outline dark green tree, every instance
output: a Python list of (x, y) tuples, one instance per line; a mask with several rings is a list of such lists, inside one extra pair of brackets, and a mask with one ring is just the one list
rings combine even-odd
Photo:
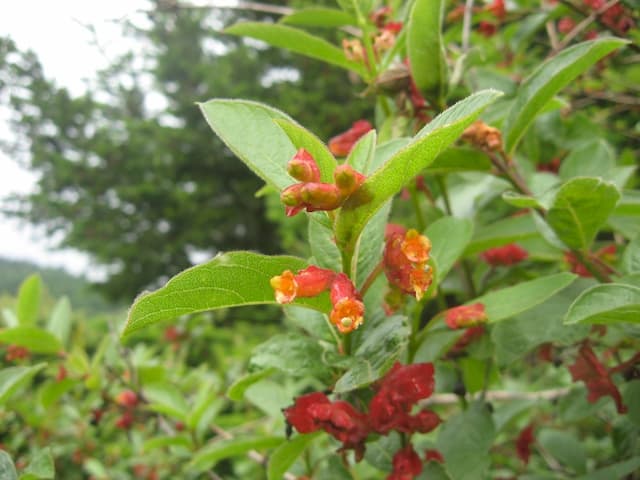
[[(352, 98), (353, 86), (344, 72), (279, 50), (250, 47), (240, 40), (221, 35), (215, 30), (231, 20), (229, 12), (171, 6), (158, 2), (148, 13), (145, 28), (124, 24), (127, 34), (137, 38), (138, 52), (121, 57), (100, 74), (93, 88), (82, 96), (74, 96), (46, 77), (34, 53), (22, 52), (10, 39), (0, 39), (0, 100), (11, 108), (17, 141), (5, 148), (40, 175), (36, 192), (4, 201), (4, 210), (9, 214), (46, 227), (48, 233), (63, 232), (62, 246), (71, 247), (90, 253), (97, 263), (108, 266), (110, 274), (99, 289), (112, 299), (128, 298), (189, 266), (194, 252), (253, 248), (270, 254), (279, 251), (278, 225), (265, 216), (263, 200), (254, 197), (262, 185), (213, 135), (194, 102), (216, 97), (238, 97), (270, 102), (325, 138), (347, 128), (356, 119), (370, 115), (369, 103)], [(283, 72), (297, 81), (278, 81), (278, 74)]]

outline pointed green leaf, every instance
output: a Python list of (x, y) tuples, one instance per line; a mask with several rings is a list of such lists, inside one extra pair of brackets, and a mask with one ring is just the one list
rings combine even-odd
[(36, 322), (39, 310), (41, 298), (42, 282), (40, 276), (37, 274), (33, 274), (23, 281), (19, 288), (16, 312), (19, 321), (21, 325), (32, 325)]
[(292, 158), (296, 151), (288, 136), (273, 120), (280, 119), (291, 122), (294, 121), (282, 112), (266, 105), (255, 102), (240, 100), (214, 99), (199, 105), (204, 116), (212, 129), (235, 155), (247, 165), (251, 170), (268, 184), (281, 190), (295, 182), (288, 174), (286, 170), (287, 162)]
[(270, 456), (267, 471), (267, 480), (281, 480), (287, 470), (307, 448), (322, 432), (316, 432), (304, 435), (299, 435), (282, 443)]
[(425, 234), (431, 241), (432, 245), (431, 256), (435, 259), (437, 267), (438, 284), (444, 279), (449, 271), (462, 254), (471, 240), (473, 231), (473, 225), (469, 220), (449, 216), (438, 219), (425, 230)]
[(351, 150), (347, 158), (346, 163), (350, 165), (359, 172), (366, 175), (373, 171), (373, 163), (376, 147), (376, 143), (377, 135), (375, 130), (371, 130), (360, 138)]
[(573, 274), (566, 272), (542, 277), (488, 293), (467, 303), (475, 303), (479, 302), (484, 304), (489, 322), (494, 323), (512, 317), (541, 303), (568, 286), (578, 277)]
[(36, 479), (46, 480), (55, 478), (55, 468), (53, 458), (51, 454), (50, 448), (44, 448), (34, 454), (29, 463), (22, 472), (24, 476), (31, 476)]
[(312, 256), (314, 260), (314, 264), (320, 267), (337, 271), (341, 271), (340, 253), (335, 243), (333, 232), (330, 225), (327, 225), (326, 218), (323, 212), (315, 212), (308, 215), (308, 238)]
[(221, 460), (227, 458), (245, 454), (251, 450), (273, 448), (283, 443), (284, 439), (280, 437), (268, 436), (263, 437), (239, 438), (212, 442), (195, 453), (187, 467), (190, 471), (203, 472), (212, 468)]
[(640, 272), (640, 236), (637, 236), (629, 242), (625, 249), (622, 259), (622, 264), (625, 272), (631, 274)]
[(279, 24), (271, 24), (260, 22), (241, 22), (225, 29), (224, 33), (249, 37), (263, 41), (272, 46), (285, 49), (353, 71), (365, 79), (368, 74), (363, 64), (356, 62), (347, 59), (342, 49), (321, 38), (295, 28)]
[(481, 111), (501, 94), (497, 91), (487, 90), (472, 95), (461, 101), (441, 114), (419, 132), (409, 144), (397, 152), (368, 178), (362, 186), (345, 203), (337, 215), (335, 230), (337, 243), (344, 253), (343, 265), (350, 265), (356, 244), (366, 224), (381, 207), (407, 183), (434, 160), (448, 145), (455, 141), (465, 128), (477, 118)]
[(538, 67), (520, 86), (505, 123), (506, 129), (503, 133), (507, 153), (513, 153), (518, 143), (536, 116), (557, 93), (604, 56), (628, 43), (626, 40), (608, 37), (580, 43), (561, 52)]
[(330, 28), (350, 25), (357, 26), (357, 19), (352, 15), (347, 12), (341, 10), (323, 7), (309, 7), (285, 16), (280, 19), (280, 23), (291, 25), (311, 27), (321, 27)]
[(18, 345), (26, 348), (35, 353), (52, 354), (56, 354), (64, 350), (64, 348), (56, 336), (45, 330), (36, 327), (28, 326), (20, 326), (8, 329), (0, 330), (0, 343), (4, 343)]
[(17, 473), (15, 468), (14, 463), (9, 454), (5, 450), (0, 450), (0, 479), (7, 480), (18, 480)]
[[(270, 285), (270, 279), (288, 269), (295, 272), (309, 266), (304, 260), (295, 257), (283, 256), (267, 256), (250, 252), (230, 252), (217, 256), (209, 262), (190, 268), (170, 279), (166, 285), (158, 290), (141, 294), (136, 300), (130, 309), (126, 326), (122, 335), (124, 337), (150, 324), (188, 314), (221, 308), (236, 306), (262, 304), (275, 304), (274, 293)], [(296, 299), (294, 304), (327, 312), (331, 309), (327, 294), (318, 297)]]
[(543, 429), (536, 437), (536, 441), (553, 457), (561, 464), (569, 468), (578, 473), (585, 473), (586, 469), (587, 456), (585, 448), (582, 442), (569, 432), (547, 429)]
[(51, 315), (47, 326), (47, 330), (57, 337), (63, 345), (66, 345), (71, 331), (72, 322), (71, 311), (71, 305), (69, 300), (66, 296), (63, 297), (57, 302)]
[(625, 284), (609, 284), (597, 285), (583, 292), (573, 303), (567, 312), (564, 320), (565, 324), (585, 323), (594, 324), (605, 324), (625, 322), (640, 323), (640, 288)]
[(11, 367), (0, 370), (0, 405), (2, 405), (22, 386), (31, 380), (31, 378), (47, 365), (42, 363), (37, 365), (29, 367), (25, 367), (21, 366), (17, 367)]
[(492, 166), (488, 157), (482, 152), (468, 148), (451, 147), (447, 149), (438, 156), (431, 165), (426, 168), (426, 173), (441, 174), (445, 174), (454, 172), (475, 171), (482, 171), (487, 172), (491, 170)]
[(226, 395), (228, 398), (234, 401), (241, 401), (247, 388), (261, 380), (273, 374), (277, 370), (274, 368), (268, 368), (256, 372), (245, 375), (234, 382), (227, 390)]
[[(321, 175), (321, 182), (333, 183), (333, 173), (337, 164), (336, 160), (325, 144), (320, 139), (300, 125), (284, 119), (275, 119), (274, 121), (280, 126), (291, 141), (296, 150), (302, 148), (306, 149), (314, 158), (318, 165)], [(297, 182), (292, 179), (291, 183)]]
[(547, 214), (547, 222), (552, 228), (560, 240), (570, 248), (586, 250), (590, 247), (597, 233), (613, 211), (620, 196), (619, 192), (613, 184), (606, 182), (599, 178), (579, 177), (570, 180), (561, 186), (557, 192)]
[(410, 62), (412, 75), (418, 88), (425, 93), (426, 98), (434, 105), (441, 107), (445, 105), (448, 73), (442, 36), (442, 24), (446, 0), (416, 0), (410, 13), (407, 27), (407, 51)]

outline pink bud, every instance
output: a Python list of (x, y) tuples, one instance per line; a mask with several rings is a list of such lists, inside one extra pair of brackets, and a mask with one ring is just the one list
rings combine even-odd
[(303, 148), (300, 148), (292, 159), (287, 163), (287, 170), (290, 175), (301, 182), (320, 182), (320, 170), (315, 160), (310, 153)]

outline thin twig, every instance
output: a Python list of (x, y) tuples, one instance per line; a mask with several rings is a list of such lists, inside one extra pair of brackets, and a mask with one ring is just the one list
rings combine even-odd
[(554, 22), (549, 20), (545, 25), (546, 30), (551, 44), (552, 52), (555, 52), (559, 50), (559, 42)]
[[(484, 397), (486, 401), (502, 401), (525, 400), (553, 400), (567, 395), (571, 389), (567, 387), (531, 392), (525, 392), (503, 391), (499, 390), (495, 391), (486, 391)], [(459, 396), (452, 393), (437, 393), (420, 403), (424, 405), (442, 405), (455, 404), (459, 402)], [(465, 396), (469, 400), (473, 400), (482, 398), (483, 392), (478, 392), (477, 394)]]
[(474, 0), (466, 0), (465, 5), (463, 18), (462, 39), (462, 52), (465, 53), (468, 51), (470, 42), (471, 20), (473, 12), (473, 6)]

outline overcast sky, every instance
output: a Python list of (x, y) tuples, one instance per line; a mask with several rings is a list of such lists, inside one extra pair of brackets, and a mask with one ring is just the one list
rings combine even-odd
[[(134, 19), (147, 4), (145, 0), (22, 0), (5, 3), (0, 14), (0, 35), (12, 37), (20, 49), (33, 49), (44, 67), (46, 77), (55, 79), (60, 86), (66, 86), (75, 94), (83, 91), (86, 79), (93, 77), (96, 71), (107, 65), (108, 60), (127, 50), (128, 46), (117, 21), (126, 17)], [(86, 273), (91, 271), (88, 260), (85, 255), (72, 251), (53, 251), (54, 239), (46, 239), (42, 233), (32, 227), (0, 217), (0, 256), (33, 261), (43, 265), (61, 266), (74, 273)], [(0, 154), (0, 196), (15, 192), (28, 192), (33, 188), (35, 179), (31, 173), (22, 169), (11, 159)], [(7, 138), (10, 134), (0, 114), (0, 138)], [(87, 25), (94, 26), (102, 52), (93, 44), (95, 38)]]

